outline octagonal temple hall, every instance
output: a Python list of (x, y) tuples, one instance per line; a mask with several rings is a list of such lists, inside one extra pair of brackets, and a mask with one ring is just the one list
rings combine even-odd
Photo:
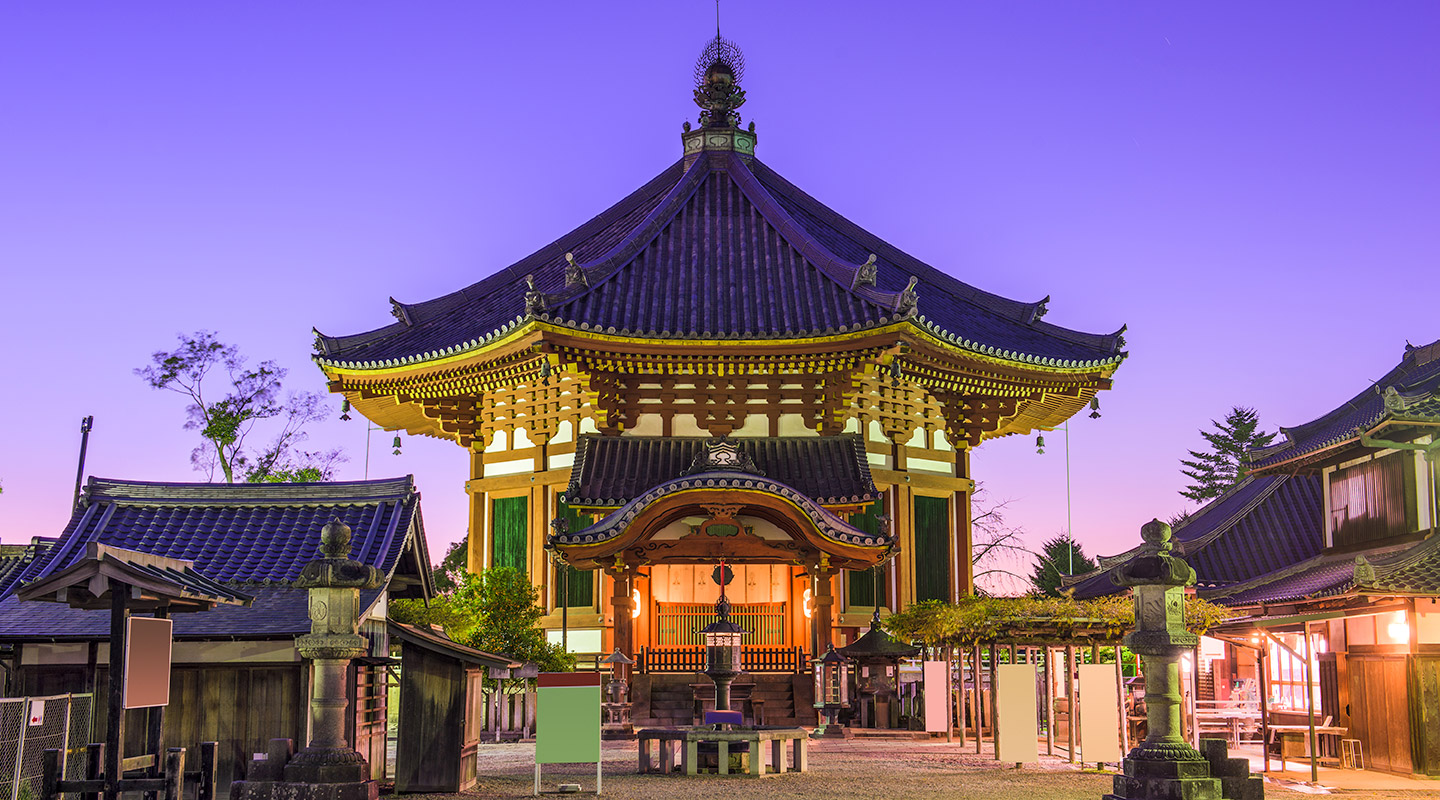
[(727, 594), (754, 657), (787, 660), (858, 638), (876, 609), (971, 594), (970, 452), (992, 438), (1052, 429), (1091, 403), (1126, 356), (1122, 334), (1081, 333), (1045, 321), (1047, 300), (1017, 301), (986, 293), (945, 272), (974, 272), (969, 264), (927, 265), (828, 208), (757, 158), (754, 124), (742, 128), (736, 108), (744, 101), (738, 50), (717, 37), (697, 64), (695, 99), (702, 109), (699, 125), (684, 124), (679, 159), (599, 215), (528, 256), (450, 294), (420, 303), (389, 302), (394, 322), (366, 333), (317, 337), (315, 358), (335, 391), (384, 429), (449, 439), (471, 453), (469, 569), (506, 565), (525, 571), (542, 592), (551, 636), (579, 652), (621, 651), (638, 659), (641, 674), (672, 664), (690, 670), (719, 590), (711, 575), (722, 558), (735, 570)]

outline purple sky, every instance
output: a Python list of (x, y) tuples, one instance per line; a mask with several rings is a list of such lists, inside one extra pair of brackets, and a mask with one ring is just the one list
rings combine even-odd
[[(1076, 418), (1070, 444), (1074, 530), (1090, 552), (1111, 553), (1134, 544), (1140, 523), (1184, 509), (1177, 459), (1201, 442), (1196, 431), (1237, 403), (1256, 407), (1266, 428), (1301, 423), (1337, 405), (1399, 360), (1404, 343), (1440, 339), (1434, 284), (1440, 257), (1440, 3), (783, 3), (725, 0), (724, 31), (748, 56), (746, 120), (757, 122), (759, 157), (808, 192), (901, 248), (978, 287), (1027, 302), (1051, 294), (1049, 322), (1104, 333), (1128, 322), (1131, 357), (1102, 398), (1103, 419)], [(690, 99), (692, 62), (714, 29), (713, 4), (700, 0), (638, 3), (11, 3), (0, 14), (0, 333), (7, 378), (0, 396), (0, 537), (58, 536), (68, 515), (81, 416), (95, 414), (87, 472), (140, 480), (194, 480), (180, 397), (150, 390), (131, 371), (182, 331), (211, 328), (255, 359), (274, 358), (291, 370), (291, 388), (323, 389), (309, 329), (347, 335), (390, 323), (388, 296), (414, 303), (457, 289), (530, 253), (617, 201), (679, 157), (681, 123), (697, 114)], [(1032, 436), (986, 443), (973, 457), (976, 474), (1037, 542), (1066, 527), (1065, 435), (1057, 430), (1037, 457)], [(393, 458), (388, 434), (375, 435), (370, 476), (417, 475), (433, 554), (464, 534), (466, 457), (456, 444), (414, 437)], [(340, 478), (362, 477), (366, 427), (362, 419), (319, 426), (311, 443), (350, 449)]]

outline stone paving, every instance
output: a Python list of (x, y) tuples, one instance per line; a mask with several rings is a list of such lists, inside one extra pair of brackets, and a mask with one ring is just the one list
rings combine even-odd
[[(726, 800), (801, 798), (819, 800), (885, 800), (907, 798), (1016, 798), (1020, 800), (1097, 800), (1111, 788), (1112, 775), (1080, 771), (1062, 759), (1042, 757), (1042, 763), (1017, 770), (998, 765), (989, 754), (975, 755), (973, 747), (934, 741), (812, 741), (809, 773), (759, 778), (700, 776), (691, 778), (636, 775), (637, 754), (634, 742), (616, 741), (604, 743), (604, 797), (670, 800), (722, 797)], [(533, 782), (533, 743), (481, 745), (479, 786), (461, 795), (465, 798), (529, 797)], [(578, 782), (588, 791), (593, 790), (594, 768), (589, 765), (550, 765), (545, 768), (544, 789), (553, 791), (560, 782)], [(1332, 792), (1335, 796), (1387, 800), (1418, 798), (1440, 800), (1439, 780), (1434, 788), (1397, 790), (1343, 789)], [(1275, 798), (1301, 797), (1302, 793), (1271, 783), (1266, 785), (1267, 796)]]

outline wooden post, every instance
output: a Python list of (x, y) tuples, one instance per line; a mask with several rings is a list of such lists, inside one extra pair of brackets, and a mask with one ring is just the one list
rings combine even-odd
[(1047, 645), (1044, 647), (1043, 674), (1045, 689), (1046, 750), (1047, 756), (1053, 756), (1054, 745), (1055, 723), (1053, 665), (1053, 649)]
[(983, 733), (982, 707), (983, 703), (982, 674), (982, 666), (980, 646), (976, 644), (973, 648), (972, 654), (973, 676), (973, 719), (975, 731), (975, 752), (978, 756), (981, 752)]
[(1124, 684), (1122, 652), (1121, 646), (1115, 645), (1114, 652), (1116, 673), (1117, 693), (1119, 700), (1120, 732), (1121, 734), (1122, 754), (1128, 754), (1130, 748), (1128, 732), (1128, 717), (1126, 705), (1126, 694)]
[(215, 800), (216, 778), (218, 754), (218, 742), (202, 742), (200, 748), (199, 781), (197, 787), (196, 800)]
[(127, 604), (130, 585), (113, 581), (110, 585), (111, 599), (107, 720), (105, 786), (103, 795), (105, 800), (120, 800), (118, 782), (122, 776), (121, 766), (124, 735), (123, 681), (126, 645), (125, 632), (130, 614)]
[(1312, 663), (1312, 650), (1310, 634), (1310, 624), (1307, 620), (1303, 625), (1303, 634), (1305, 645), (1306, 707), (1309, 732), (1309, 742), (1311, 777), (1311, 783), (1318, 783), (1318, 741), (1315, 726), (1314, 699), (1314, 689)]
[(1267, 657), (1268, 645), (1263, 644), (1257, 653), (1260, 693), (1259, 701), (1261, 716), (1261, 725), (1262, 751), (1264, 755), (1264, 766), (1262, 772), (1266, 773), (1270, 772), (1270, 745), (1268, 703), (1268, 672)]
[(953, 647), (946, 645), (945, 650), (946, 698), (946, 715), (947, 719), (946, 736), (946, 743), (953, 743), (953, 733), (954, 725), (953, 712), (955, 705), (955, 695), (953, 683), (953, 662), (952, 657)]
[(184, 764), (185, 748), (170, 748), (166, 753), (164, 761), (164, 800), (183, 800), (184, 772)]
[(999, 754), (999, 741), (1000, 735), (998, 723), (998, 695), (996, 690), (998, 685), (997, 679), (998, 675), (998, 658), (999, 654), (996, 645), (992, 642), (989, 648), (990, 662), (990, 712), (992, 748), (997, 759)]
[(959, 668), (960, 679), (958, 688), (957, 725), (960, 735), (960, 746), (966, 746), (968, 739), (967, 732), (968, 692), (965, 688), (965, 659), (963, 651), (951, 648)]
[[(42, 785), (41, 794), (42, 800), (58, 800), (59, 794), (57, 790), (60, 777), (60, 752), (56, 749), (45, 749), (42, 754)], [(16, 770), (20, 770), (20, 765), (16, 764)]]
[[(103, 777), (104, 771), (106, 745), (102, 743), (89, 743), (86, 748), (87, 757), (86, 762), (85, 778), (89, 780), (97, 780)], [(85, 792), (81, 794), (82, 800), (98, 800), (99, 792)]]
[(1078, 702), (1075, 693), (1075, 672), (1076, 650), (1075, 645), (1066, 645), (1065, 652), (1065, 677), (1067, 696), (1067, 717), (1068, 759), (1070, 763), (1076, 763), (1076, 754), (1077, 736), (1076, 723)]

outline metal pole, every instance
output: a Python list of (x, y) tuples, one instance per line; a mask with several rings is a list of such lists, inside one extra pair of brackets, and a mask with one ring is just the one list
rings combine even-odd
[(1067, 420), (1065, 425), (1066, 479), (1067, 525), (1067, 537), (1069, 541), (1069, 575), (1074, 575), (1074, 561), (1075, 539), (1073, 531), (1073, 523), (1071, 511), (1071, 486), (1069, 421)]
[(79, 507), (89, 435), (93, 427), (93, 416), (88, 415), (82, 419), (81, 428), (82, 439), (79, 454), (76, 478), (72, 503), (72, 511)]

